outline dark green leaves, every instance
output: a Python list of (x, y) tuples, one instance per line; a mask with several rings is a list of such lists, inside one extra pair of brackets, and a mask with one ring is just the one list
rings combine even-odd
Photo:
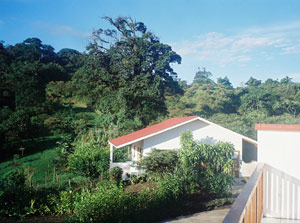
[[(183, 92), (175, 80), (177, 75), (171, 67), (171, 63), (181, 63), (181, 58), (168, 45), (161, 43), (155, 35), (147, 30), (146, 26), (140, 22), (136, 22), (132, 19), (128, 17), (121, 17), (114, 19), (108, 17), (104, 17), (112, 25), (112, 29), (105, 30), (99, 29), (93, 32), (93, 42), (88, 46), (89, 56), (84, 65), (76, 74), (73, 79), (78, 95), (86, 101), (89, 107), (99, 110), (103, 114), (113, 114), (116, 118), (114, 121), (115, 124), (122, 120), (132, 120), (136, 119), (144, 125), (146, 125), (160, 115), (167, 115), (167, 109), (165, 103), (165, 94), (173, 95)], [(134, 128), (141, 127), (136, 124)]]

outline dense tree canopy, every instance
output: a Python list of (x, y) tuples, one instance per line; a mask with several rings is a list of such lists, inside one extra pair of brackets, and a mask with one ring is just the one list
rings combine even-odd
[[(52, 46), (43, 44), (41, 40), (37, 38), (29, 38), (13, 46), (11, 45), (5, 46), (1, 41), (0, 46), (0, 97), (0, 147), (5, 149), (8, 144), (15, 143), (24, 139), (31, 138), (41, 135), (44, 131), (44, 120), (52, 113), (55, 106), (47, 96), (46, 92), (47, 86), (50, 82), (66, 81), (70, 79), (72, 73), (68, 65), (71, 63), (63, 63), (62, 54), (56, 54)], [(78, 63), (73, 65), (73, 71), (82, 65)], [(80, 52), (75, 51), (79, 57)]]
[(127, 120), (132, 120), (137, 119), (140, 124), (144, 125), (155, 119), (160, 115), (167, 115), (167, 109), (164, 101), (165, 95), (183, 93), (176, 80), (177, 75), (171, 67), (171, 63), (180, 63), (182, 58), (174, 52), (169, 45), (164, 44), (140, 22), (136, 22), (130, 18), (124, 17), (120, 17), (116, 19), (105, 17), (113, 29), (99, 29), (93, 32), (93, 41), (87, 47), (89, 54), (83, 67), (79, 69), (73, 79), (77, 92), (87, 103), (91, 108), (100, 110), (101, 114), (113, 114), (115, 123), (123, 123)]
[(231, 88), (232, 89), (233, 88), (232, 84), (226, 75), (224, 78), (220, 77), (221, 78), (217, 78), (217, 84), (218, 84), (222, 85), (227, 88)]
[(299, 115), (300, 117), (299, 102), (300, 96), (299, 90), (300, 84), (293, 82), (291, 78), (286, 77), (279, 81), (270, 78), (263, 82), (252, 77), (247, 81), (245, 87), (234, 88), (227, 77), (221, 78), (217, 78), (217, 84), (213, 81), (211, 72), (204, 69), (197, 71), (192, 85), (186, 85), (184, 96), (167, 97), (167, 103), (170, 116), (197, 115), (207, 118), (232, 130), (251, 137), (255, 138), (254, 124), (259, 123), (300, 123)]

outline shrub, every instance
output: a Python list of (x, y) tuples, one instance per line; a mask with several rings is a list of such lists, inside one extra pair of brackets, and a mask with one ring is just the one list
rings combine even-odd
[(191, 132), (186, 132), (181, 135), (181, 148), (178, 154), (180, 163), (179, 168), (179, 174), (183, 175), (190, 184), (194, 185), (200, 189), (203, 194), (214, 194), (220, 196), (222, 196), (233, 183), (233, 176), (230, 175), (233, 165), (233, 161), (231, 158), (234, 152), (234, 148), (232, 144), (221, 142), (211, 145), (206, 144), (202, 143), (198, 144), (194, 141)]
[(54, 212), (55, 203), (52, 202), (52, 197), (57, 196), (58, 192), (56, 188), (42, 188), (38, 190), (34, 189), (26, 185), (26, 177), (23, 169), (18, 169), (20, 170), (13, 171), (9, 173), (1, 180), (0, 185), (0, 216), (11, 217), (16, 217), (23, 218), (26, 216), (36, 214), (42, 215), (52, 213)]
[(111, 180), (115, 181), (117, 184), (118, 185), (119, 185), (122, 179), (122, 176), (123, 172), (122, 168), (119, 167), (115, 167), (113, 168), (108, 172), (110, 172), (110, 176)]
[(186, 191), (184, 188), (184, 183), (183, 178), (179, 177), (175, 175), (163, 175), (161, 179), (159, 180), (158, 181), (157, 186), (157, 190), (165, 196), (165, 199), (163, 200), (179, 200), (186, 194), (190, 192), (191, 191)]
[(71, 190), (67, 191), (64, 191), (60, 192), (59, 196), (55, 197), (52, 198), (52, 200), (55, 204), (54, 210), (56, 214), (62, 215), (66, 213), (67, 214), (71, 215), (73, 213), (74, 207), (74, 203), (75, 195), (73, 191)]
[(133, 194), (125, 193), (123, 189), (113, 184), (107, 185), (100, 185), (95, 189), (90, 190), (88, 189), (84, 189), (79, 193), (77, 193), (75, 197), (74, 208), (74, 213), (78, 220), (82, 222), (120, 222), (120, 219), (124, 219), (129, 215), (135, 210), (135, 200)]
[(138, 193), (138, 194), (126, 192), (122, 188), (110, 183), (99, 185), (94, 189), (84, 189), (80, 192), (76, 193), (74, 204), (74, 212), (76, 219), (82, 222), (154, 222), (166, 215), (160, 211), (162, 208), (181, 205), (181, 199), (184, 194), (182, 188), (182, 181), (175, 176), (169, 175), (167, 176), (163, 176), (157, 184), (157, 189), (147, 189)]
[(201, 173), (200, 176), (203, 180), (199, 182), (198, 181), (198, 186), (201, 191), (206, 192), (202, 194), (206, 196), (212, 198), (224, 197), (226, 194), (230, 186), (234, 183), (234, 179), (231, 175), (227, 174), (221, 173), (214, 174), (210, 169), (207, 169)]
[(174, 172), (174, 170), (178, 162), (178, 158), (177, 151), (171, 150), (161, 150), (153, 149), (149, 155), (143, 158), (141, 162), (139, 164), (139, 168), (144, 169), (147, 173), (151, 173), (151, 174), (155, 173), (157, 174), (170, 173)]
[(22, 217), (26, 216), (25, 206), (26, 207), (30, 206), (30, 203), (32, 192), (29, 187), (25, 184), (25, 176), (24, 172), (21, 168), (20, 170), (13, 171), (4, 176), (0, 184), (0, 212), (1, 216), (9, 216)]
[(70, 134), (66, 134), (61, 137), (62, 139), (59, 141), (57, 143), (59, 149), (58, 156), (53, 159), (55, 160), (52, 161), (55, 166), (60, 167), (66, 167), (68, 163), (68, 156), (74, 152), (73, 145), (72, 143), (74, 139), (72, 135)]
[(132, 174), (129, 176), (129, 180), (131, 184), (136, 184), (144, 182), (148, 181), (147, 180), (147, 175), (145, 174), (140, 174), (138, 175)]
[(74, 115), (75, 114), (64, 111), (62, 112), (58, 112), (52, 116), (51, 116), (44, 120), (44, 126), (54, 135), (58, 134), (59, 133), (73, 133), (74, 129), (74, 122), (73, 124), (74, 119)]
[(74, 153), (68, 156), (68, 166), (70, 170), (74, 172), (78, 172), (84, 176), (92, 178), (96, 178), (100, 176), (102, 177), (104, 172), (108, 170), (110, 161), (109, 160), (109, 148), (103, 147), (98, 143), (93, 141), (89, 141), (85, 143), (78, 142), (74, 147)]

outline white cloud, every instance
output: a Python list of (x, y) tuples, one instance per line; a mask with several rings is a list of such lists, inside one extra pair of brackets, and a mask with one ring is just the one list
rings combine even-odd
[(34, 23), (34, 24), (39, 27), (46, 30), (51, 34), (55, 36), (74, 36), (87, 38), (91, 35), (88, 33), (79, 31), (75, 29), (70, 26), (55, 24), (46, 23), (39, 21), (38, 21)]
[(300, 25), (300, 21), (292, 21), (294, 22), (290, 22), (287, 24), (279, 24), (267, 26), (251, 28), (250, 28), (245, 31), (252, 33), (266, 33), (271, 34), (269, 33), (276, 34), (274, 33), (279, 34), (283, 32), (289, 32), (294, 31), (299, 32)]
[(300, 40), (298, 40), (298, 41), (290, 45), (283, 46), (282, 49), (283, 50), (282, 54), (300, 54)]
[(199, 61), (209, 61), (220, 66), (224, 66), (229, 63), (246, 63), (252, 60), (256, 57), (258, 52), (262, 51), (265, 53), (260, 55), (267, 60), (272, 60), (273, 56), (287, 54), (300, 54), (300, 21), (296, 21), (296, 22), (274, 26), (254, 28), (245, 29), (238, 33), (231, 35), (226, 35), (222, 33), (213, 32), (200, 35), (195, 37), (191, 40), (187, 40), (171, 44), (176, 52), (182, 56), (185, 57), (191, 56), (195, 58)]

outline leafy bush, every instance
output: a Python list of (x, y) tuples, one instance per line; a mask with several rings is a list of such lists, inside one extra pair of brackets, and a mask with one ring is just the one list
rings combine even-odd
[(136, 184), (144, 182), (148, 181), (147, 180), (147, 175), (145, 174), (140, 174), (138, 175), (132, 174), (129, 176), (129, 180), (131, 184)]
[(105, 186), (100, 185), (95, 189), (90, 190), (88, 189), (84, 189), (79, 193), (77, 193), (75, 197), (74, 208), (74, 213), (77, 218), (82, 222), (117, 222), (131, 213), (134, 209), (134, 197), (130, 194), (125, 193), (122, 188), (118, 187), (114, 184), (104, 185)]
[(60, 192), (59, 196), (52, 198), (52, 201), (55, 202), (54, 212), (59, 215), (68, 214), (72, 214), (74, 209), (74, 205), (75, 193), (71, 190), (67, 191), (64, 191)]
[(143, 169), (148, 173), (155, 173), (157, 174), (170, 173), (174, 172), (174, 170), (178, 162), (178, 158), (177, 151), (171, 150), (161, 150), (153, 149), (149, 155), (143, 158), (141, 162), (139, 164), (139, 168)]
[(52, 198), (57, 196), (58, 192), (57, 188), (42, 188), (37, 190), (31, 187), (26, 184), (26, 178), (23, 168), (15, 171), (10, 172), (1, 180), (0, 185), (0, 216), (9, 217), (15, 217), (24, 218), (25, 216), (37, 214), (42, 215), (53, 213), (55, 205)]
[(234, 148), (232, 144), (228, 143), (221, 142), (211, 145), (205, 144), (203, 143), (197, 144), (193, 139), (191, 131), (181, 134), (181, 148), (178, 154), (180, 163), (179, 168), (179, 174), (182, 174), (191, 185), (195, 185), (197, 187), (201, 190), (203, 194), (214, 194), (217, 196), (222, 196), (233, 183), (233, 177), (231, 174), (234, 163), (231, 158), (234, 152)]
[(68, 156), (73, 153), (73, 147), (72, 143), (73, 141), (73, 137), (71, 134), (67, 134), (60, 137), (63, 138), (59, 141), (57, 143), (59, 149), (58, 156), (53, 160), (53, 164), (58, 167), (66, 167), (68, 163)]
[(30, 207), (30, 203), (32, 195), (32, 191), (30, 189), (25, 183), (25, 176), (24, 171), (20, 169), (16, 171), (11, 172), (4, 176), (0, 184), (0, 216), (9, 216), (22, 217), (26, 216), (25, 207)]
[(110, 176), (111, 180), (115, 181), (117, 184), (118, 185), (119, 185), (122, 179), (122, 176), (123, 172), (122, 168), (118, 167), (115, 167), (111, 169), (110, 172)]
[(77, 142), (74, 148), (74, 153), (68, 156), (68, 166), (71, 171), (78, 172), (84, 176), (92, 178), (96, 178), (100, 176), (102, 177), (104, 172), (108, 170), (110, 161), (109, 160), (109, 149), (105, 147), (102, 147), (99, 143), (91, 141), (85, 142), (87, 143)]
[(122, 187), (119, 187), (114, 184), (109, 183), (102, 185), (98, 185), (98, 187), (94, 189), (84, 189), (80, 192), (76, 193), (74, 204), (74, 212), (76, 219), (82, 222), (152, 222), (161, 218), (165, 215), (160, 210), (165, 207), (176, 206), (180, 205), (180, 200), (184, 194), (182, 188), (182, 181), (175, 176), (168, 175), (161, 178), (161, 179), (157, 184), (157, 189), (147, 189), (137, 194), (133, 193), (125, 192)]
[(61, 133), (73, 133), (74, 131), (74, 113), (66, 109), (58, 112), (44, 120), (44, 126), (46, 126), (53, 135), (55, 135)]
[(166, 175), (162, 175), (162, 177), (158, 182), (157, 186), (157, 190), (165, 196), (165, 200), (166, 198), (169, 200), (178, 200), (184, 196), (186, 194), (190, 192), (191, 191), (187, 191), (183, 188), (185, 188), (184, 181), (182, 177), (179, 177), (175, 175), (168, 175), (164, 174)]

